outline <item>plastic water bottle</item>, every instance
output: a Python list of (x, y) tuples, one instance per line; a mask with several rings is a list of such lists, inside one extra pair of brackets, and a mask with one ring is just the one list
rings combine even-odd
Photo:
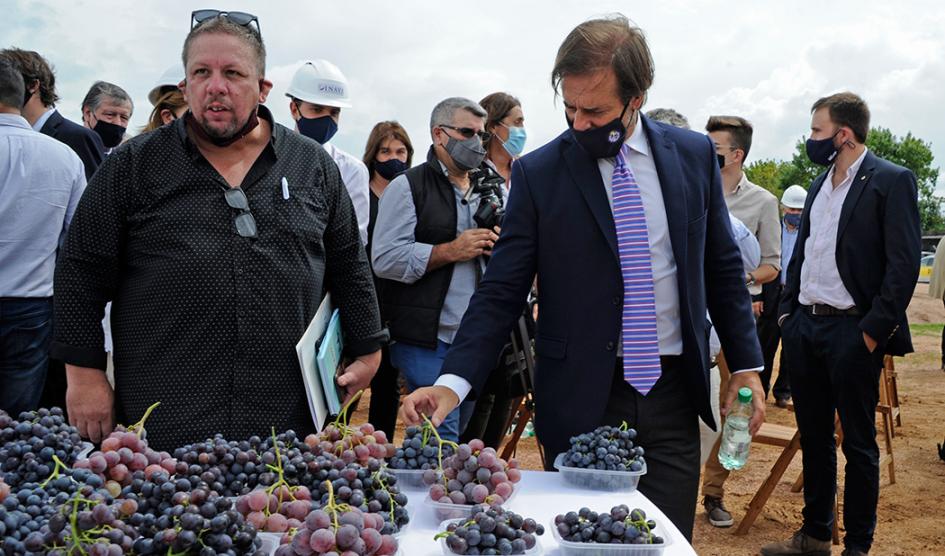
[(529, 420), (524, 429), (523, 433), (523, 437), (528, 438), (534, 437), (535, 435), (534, 427), (533, 422)]
[(727, 470), (738, 470), (744, 466), (748, 457), (751, 444), (751, 436), (749, 430), (749, 423), (753, 414), (752, 399), (752, 391), (746, 387), (739, 389), (737, 402), (727, 416), (724, 426), (718, 456), (720, 464)]

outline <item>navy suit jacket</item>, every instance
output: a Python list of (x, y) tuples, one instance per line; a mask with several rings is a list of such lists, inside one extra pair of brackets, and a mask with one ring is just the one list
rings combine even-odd
[(105, 148), (98, 134), (92, 130), (64, 118), (56, 109), (46, 121), (40, 131), (44, 134), (50, 136), (67, 145), (78, 155), (84, 165), (87, 180), (89, 180), (103, 161)]
[[(915, 175), (909, 170), (878, 157), (868, 150), (841, 208), (835, 257), (841, 281), (854, 300), (856, 307), (862, 315), (858, 326), (878, 343), (878, 348), (891, 355), (903, 355), (914, 351), (905, 312), (914, 292), (921, 260), (921, 236)], [(827, 171), (813, 181), (804, 207), (799, 236), (790, 263), (779, 312), (781, 316), (798, 311), (801, 271), (804, 262), (806, 241), (810, 234), (810, 208), (824, 184)]]
[[(516, 319), (520, 316), (533, 279), (537, 272), (540, 301), (536, 338), (536, 431), (550, 455), (566, 450), (571, 436), (599, 427), (609, 397), (616, 363), (616, 347), (620, 339), (623, 291), (613, 216), (598, 165), (574, 140), (570, 130), (513, 164), (511, 192), (501, 234), (485, 274), (471, 302), (440, 372), (460, 375), (473, 385), (473, 395), (481, 390)], [(709, 356), (706, 308), (710, 310), (732, 369), (760, 368), (763, 364), (738, 247), (733, 238), (713, 144), (708, 137), (642, 118), (663, 194), (677, 274), (683, 366), (690, 400), (703, 420), (713, 427), (708, 385)]]

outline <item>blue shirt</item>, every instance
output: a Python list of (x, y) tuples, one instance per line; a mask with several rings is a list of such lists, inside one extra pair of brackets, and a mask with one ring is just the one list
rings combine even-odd
[(0, 297), (32, 298), (53, 296), (53, 280), (57, 251), (61, 246), (74, 211), (86, 184), (84, 166), (78, 157), (67, 145), (33, 130), (23, 117), (12, 114), (0, 114)]
[(798, 235), (799, 227), (790, 232), (786, 224), (782, 220), (781, 251), (781, 267), (780, 280), (782, 285), (786, 284), (788, 266), (795, 247)]
[[(417, 216), (409, 183), (405, 175), (401, 174), (391, 181), (380, 198), (377, 217), (371, 242), (374, 272), (380, 277), (409, 284), (416, 282), (424, 275), (434, 246), (416, 241), (414, 233), (417, 223)], [(438, 339), (451, 345), (483, 269), (482, 257), (471, 260), (455, 263), (450, 285), (440, 313)], [(456, 237), (466, 230), (478, 227), (473, 218), (478, 205), (479, 195), (473, 194), (467, 203), (463, 203), (463, 193), (453, 186), (457, 210)]]

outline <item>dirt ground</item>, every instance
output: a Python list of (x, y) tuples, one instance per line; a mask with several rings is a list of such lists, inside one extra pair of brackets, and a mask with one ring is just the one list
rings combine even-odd
[[(872, 555), (945, 555), (945, 463), (938, 458), (936, 443), (945, 442), (945, 373), (940, 370), (941, 323), (945, 321), (945, 308), (940, 300), (928, 298), (928, 284), (919, 284), (908, 311), (913, 330), (915, 353), (895, 360), (900, 397), (902, 426), (897, 428), (893, 444), (896, 484), (890, 484), (888, 468), (882, 467), (878, 519)], [(789, 492), (791, 485), (801, 470), (800, 453), (796, 456), (747, 535), (737, 537), (733, 532), (746, 511), (751, 498), (768, 475), (770, 468), (782, 451), (778, 447), (754, 444), (747, 467), (732, 474), (726, 484), (725, 503), (735, 518), (735, 526), (726, 530), (710, 526), (700, 505), (697, 511), (693, 545), (699, 555), (737, 556), (758, 554), (761, 545), (789, 537), (801, 524), (802, 494)], [(526, 469), (541, 469), (535, 439), (522, 439), (517, 456)], [(767, 421), (783, 425), (794, 426), (793, 414), (768, 402)], [(838, 467), (842, 490), (844, 456), (838, 452)], [(354, 421), (366, 419), (365, 402)], [(839, 555), (843, 546), (834, 546), (833, 554)]]

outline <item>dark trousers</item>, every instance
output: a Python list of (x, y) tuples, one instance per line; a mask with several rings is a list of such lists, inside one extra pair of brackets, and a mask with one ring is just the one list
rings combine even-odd
[(780, 340), (780, 328), (777, 322), (777, 315), (781, 289), (780, 279), (776, 277), (775, 281), (764, 284), (762, 295), (763, 307), (761, 315), (756, 319), (756, 324), (759, 341), (762, 350), (764, 365), (763, 371), (759, 374), (766, 398), (770, 389), (770, 381), (773, 370), (773, 364)]
[(837, 481), (834, 415), (838, 413), (843, 431), (842, 449), (847, 461), (845, 471), (844, 506), (845, 546), (867, 552), (871, 545), (875, 527), (879, 485), (879, 452), (876, 440), (875, 412), (879, 394), (878, 388), (883, 356), (879, 348), (872, 353), (867, 350), (857, 316), (813, 316), (799, 308), (786, 319), (782, 330), (783, 348), (790, 370), (790, 381), (801, 439), (804, 475), (804, 533), (821, 540), (830, 540), (834, 518), (833, 510)]
[(662, 357), (662, 375), (652, 390), (645, 396), (641, 395), (623, 379), (622, 360), (618, 359), (611, 392), (601, 425), (619, 425), (624, 421), (637, 430), (637, 443), (644, 448), (648, 472), (640, 480), (639, 490), (665, 514), (691, 543), (698, 492), (700, 465), (700, 443), (698, 417), (688, 390), (680, 357)]
[(381, 430), (387, 433), (388, 440), (393, 441), (400, 398), (400, 390), (398, 380), (400, 372), (391, 364), (389, 348), (385, 345), (382, 349), (382, 360), (377, 372), (371, 381), (370, 387), (371, 391), (371, 397), (369, 411), (369, 421), (377, 430)]
[(20, 412), (38, 409), (47, 370), (48, 353), (52, 332), (53, 303), (51, 298), (1, 298), (0, 303), (0, 408), (15, 418)]
[(494, 448), (498, 450), (506, 433), (506, 426), (513, 410), (509, 384), (508, 372), (504, 365), (500, 366), (492, 371), (483, 391), (477, 398), (472, 416), (465, 429), (461, 432), (460, 441), (466, 443), (473, 439), (478, 438), (482, 440), (486, 446)]

